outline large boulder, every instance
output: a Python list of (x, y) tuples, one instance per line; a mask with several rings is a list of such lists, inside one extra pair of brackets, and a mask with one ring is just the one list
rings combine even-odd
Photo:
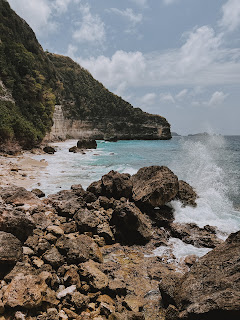
[(81, 277), (82, 277), (89, 283), (92, 288), (92, 289), (97, 291), (102, 290), (106, 288), (108, 284), (108, 279), (106, 275), (98, 268), (98, 264), (91, 260), (81, 264), (79, 270)]
[(13, 211), (4, 210), (0, 210), (0, 231), (3, 231), (14, 234), (20, 241), (24, 242), (32, 232), (35, 226), (35, 225), (31, 218), (30, 218), (23, 213), (17, 210)]
[(141, 212), (133, 203), (120, 203), (113, 212), (112, 217), (110, 223), (114, 226), (115, 232), (115, 238), (122, 243), (131, 244), (144, 244), (148, 242), (152, 237), (152, 233), (151, 226), (148, 220)]
[(240, 299), (240, 230), (238, 232), (230, 235), (226, 241), (201, 258), (199, 260), (181, 280), (175, 289), (175, 303), (181, 312), (180, 314), (181, 318), (194, 320), (199, 319), (203, 320), (208, 319), (228, 319), (235, 320), (239, 319), (240, 313), (239, 305)]
[(42, 205), (42, 203), (40, 199), (33, 193), (29, 191), (22, 187), (10, 186), (12, 187), (1, 188), (0, 190), (2, 199), (8, 204), (17, 205), (15, 206), (28, 205), (33, 206)]
[(178, 178), (171, 170), (164, 166), (152, 166), (141, 168), (137, 173), (130, 178), (133, 184), (133, 199), (137, 204), (138, 206), (145, 207), (159, 207), (164, 205), (175, 198), (177, 194), (179, 189)]
[(67, 257), (67, 261), (70, 263), (78, 264), (79, 263), (84, 262), (90, 259), (94, 260), (98, 262), (102, 262), (102, 255), (100, 250), (98, 246), (93, 240), (93, 239), (86, 235), (80, 235), (75, 238), (72, 238), (64, 236), (64, 235), (59, 238), (56, 244), (56, 246), (60, 252), (61, 253)]
[(97, 144), (96, 140), (90, 139), (80, 139), (77, 143), (77, 148), (82, 149), (95, 149), (97, 148)]
[(93, 231), (99, 225), (100, 221), (97, 217), (96, 215), (86, 208), (84, 208), (79, 210), (78, 210), (76, 214), (74, 215), (74, 219), (77, 225), (78, 231), (84, 233), (82, 232)]
[(197, 194), (194, 190), (189, 184), (182, 180), (179, 180), (179, 188), (178, 192), (176, 196), (176, 199), (181, 201), (185, 207), (187, 205), (194, 206), (198, 205), (196, 204)]
[(22, 245), (20, 241), (13, 235), (12, 234), (1, 231), (0, 232), (0, 269), (4, 266), (11, 266), (15, 264), (22, 256)]

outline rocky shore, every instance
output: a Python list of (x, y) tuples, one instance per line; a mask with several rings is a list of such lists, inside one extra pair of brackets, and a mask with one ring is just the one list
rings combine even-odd
[[(84, 190), (81, 185), (73, 185), (70, 190), (62, 191), (44, 198), (40, 191), (31, 192), (22, 187), (12, 186), (1, 186), (0, 194), (0, 319), (53, 320), (78, 319), (112, 320), (145, 319), (149, 320), (160, 319), (172, 320), (183, 319), (239, 319), (240, 283), (240, 232), (230, 235), (225, 242), (217, 237), (217, 231), (214, 227), (207, 225), (201, 228), (194, 224), (179, 224), (174, 221), (174, 213), (169, 201), (176, 199), (182, 202), (183, 206), (196, 206), (197, 194), (190, 185), (180, 179), (166, 167), (152, 166), (141, 169), (133, 176), (112, 171), (107, 174)], [(199, 248), (207, 248), (211, 251), (201, 258), (191, 255), (179, 260), (174, 254), (171, 244), (173, 238)], [(155, 256), (154, 249), (167, 246), (168, 252)]]

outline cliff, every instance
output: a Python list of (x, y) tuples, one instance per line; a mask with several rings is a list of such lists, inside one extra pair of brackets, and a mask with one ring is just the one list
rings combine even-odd
[[(27, 23), (16, 14), (10, 7), (7, 1), (0, 0), (0, 92), (0, 144), (10, 140), (15, 140), (25, 148), (30, 148), (40, 143), (44, 137), (52, 140), (70, 137), (76, 138), (87, 135), (88, 137), (101, 138), (115, 136), (119, 139), (171, 139), (170, 126), (166, 119), (160, 116), (146, 113), (138, 108), (134, 108), (120, 97), (108, 91), (101, 83), (94, 79), (89, 72), (67, 57), (44, 52), (34, 33)], [(12, 99), (6, 99), (6, 95)]]

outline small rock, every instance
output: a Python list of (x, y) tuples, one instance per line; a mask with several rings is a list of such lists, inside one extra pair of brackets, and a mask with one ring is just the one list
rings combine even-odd
[(48, 154), (54, 154), (56, 151), (53, 147), (49, 146), (47, 146), (43, 148), (43, 151)]
[(42, 198), (45, 197), (45, 193), (39, 189), (36, 188), (31, 191), (31, 192), (35, 194), (38, 198)]

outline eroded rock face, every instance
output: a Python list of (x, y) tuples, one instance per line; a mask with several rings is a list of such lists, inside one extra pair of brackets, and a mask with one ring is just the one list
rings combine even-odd
[(102, 182), (102, 194), (110, 198), (112, 197), (116, 199), (120, 199), (121, 197), (130, 198), (132, 195), (132, 183), (130, 179), (130, 175), (128, 174), (121, 174), (115, 171), (110, 171), (109, 173), (103, 176), (101, 180)]
[(2, 199), (8, 204), (12, 204), (17, 206), (24, 205), (32, 205), (36, 206), (42, 204), (41, 201), (36, 195), (22, 187), (18, 187), (12, 186), (11, 187), (1, 188), (0, 190)]
[(176, 199), (181, 201), (185, 206), (188, 205), (194, 206), (195, 208), (196, 204), (197, 194), (189, 184), (182, 180), (179, 180), (179, 188), (178, 192), (176, 196)]
[(123, 243), (127, 243), (132, 244), (136, 243), (139, 244), (143, 244), (149, 241), (152, 235), (152, 231), (149, 222), (145, 216), (141, 212), (133, 203), (122, 203), (124, 204), (119, 204), (113, 212), (111, 222), (111, 224), (115, 226), (115, 238), (119, 241)]
[(141, 168), (136, 174), (131, 177), (131, 180), (133, 184), (133, 199), (139, 206), (144, 207), (159, 207), (164, 205), (175, 198), (178, 192), (179, 188), (178, 179), (176, 175), (172, 171), (166, 167), (162, 166), (152, 166)]
[(226, 241), (201, 258), (199, 260), (183, 278), (175, 289), (175, 301), (182, 314), (182, 318), (193, 319), (239, 319), (240, 285), (240, 231), (230, 235)]

